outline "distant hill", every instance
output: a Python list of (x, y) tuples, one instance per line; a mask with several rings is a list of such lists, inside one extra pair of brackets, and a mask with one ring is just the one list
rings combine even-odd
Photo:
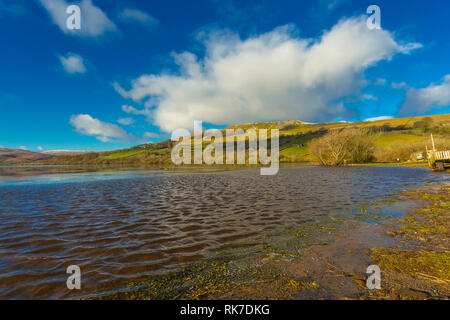
[(94, 152), (92, 151), (74, 150), (48, 150), (46, 151), (42, 151), (41, 153), (43, 154), (55, 156), (59, 156), (66, 155), (70, 156), (79, 155), (91, 152)]
[[(373, 121), (349, 123), (344, 122), (328, 123), (307, 123), (295, 120), (234, 125), (228, 129), (279, 129), (280, 135), (280, 162), (311, 162), (309, 147), (312, 140), (320, 137), (329, 131), (347, 128), (366, 128), (372, 132), (377, 146), (377, 162), (406, 161), (413, 152), (423, 152), (426, 145), (430, 146), (430, 133), (434, 134), (436, 143), (441, 147), (450, 149), (450, 114), (402, 118)], [(129, 164), (138, 165), (172, 165), (171, 158), (171, 152), (174, 142), (167, 140), (161, 142), (142, 145), (126, 149), (98, 152), (93, 152), (76, 155), (63, 155), (38, 162), (46, 164), (118, 164), (125, 165)], [(225, 134), (225, 128), (221, 131)]]
[(53, 156), (37, 152), (33, 152), (25, 150), (13, 149), (0, 148), (0, 164), (14, 164), (32, 162), (47, 160), (53, 158)]

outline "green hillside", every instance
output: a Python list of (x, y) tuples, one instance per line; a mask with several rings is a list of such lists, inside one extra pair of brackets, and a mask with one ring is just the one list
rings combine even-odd
[[(308, 162), (312, 160), (310, 153), (310, 145), (313, 140), (319, 138), (331, 130), (338, 130), (348, 128), (366, 128), (374, 137), (377, 149), (375, 157), (377, 162), (392, 162), (397, 160), (406, 161), (410, 159), (412, 153), (425, 150), (426, 145), (430, 146), (430, 132), (434, 135), (437, 147), (441, 148), (450, 149), (450, 114), (445, 114), (425, 117), (418, 117), (400, 118), (370, 122), (347, 123), (343, 122), (333, 123), (305, 123), (295, 120), (288, 121), (246, 124), (231, 126), (226, 129), (279, 129), (280, 135), (280, 162)], [(142, 145), (127, 149), (116, 150), (105, 152), (95, 152), (74, 156), (60, 156), (41, 162), (47, 164), (125, 164), (148, 165), (162, 165), (166, 166), (172, 164), (170, 156), (174, 143), (169, 140)], [(238, 140), (245, 138), (238, 136)], [(225, 129), (221, 131), (225, 133)]]

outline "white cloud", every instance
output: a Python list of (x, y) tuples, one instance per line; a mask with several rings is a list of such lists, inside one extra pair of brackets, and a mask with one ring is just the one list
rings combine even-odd
[(328, 10), (332, 10), (336, 8), (342, 4), (343, 3), (347, 1), (348, 0), (320, 0), (319, 3), (322, 7), (326, 7)]
[(67, 7), (73, 3), (69, 3), (64, 0), (39, 0), (42, 5), (48, 12), (53, 21), (64, 33), (69, 34), (91, 37), (96, 37), (108, 32), (117, 30), (115, 25), (102, 10), (94, 5), (91, 0), (82, 0), (79, 4), (81, 11), (81, 30), (72, 30), (68, 29), (66, 24), (68, 16), (66, 12)]
[(408, 87), (409, 86), (405, 83), (407, 82), (392, 82), (391, 85), (392, 88), (395, 89), (403, 89)]
[(443, 107), (450, 106), (450, 74), (444, 77), (441, 84), (435, 84), (431, 83), (428, 87), (419, 89), (415, 89), (413, 88), (408, 90), (405, 101), (400, 111), (400, 114), (420, 114), (425, 112), (435, 107), (441, 108)]
[(128, 21), (135, 22), (147, 25), (155, 25), (159, 23), (159, 21), (155, 18), (149, 14), (144, 11), (136, 9), (131, 9), (129, 8), (122, 11), (119, 16), (124, 21)]
[(116, 125), (110, 123), (104, 122), (94, 118), (87, 114), (81, 114), (77, 115), (73, 115), (70, 120), (70, 124), (75, 128), (75, 130), (81, 134), (89, 136), (95, 136), (99, 140), (103, 142), (109, 142), (113, 141), (112, 139), (130, 140), (135, 138), (121, 128)]
[(369, 118), (362, 120), (365, 122), (370, 122), (382, 120), (387, 120), (395, 118), (392, 116), (380, 116), (378, 117)]
[(135, 121), (134, 119), (130, 118), (120, 118), (122, 119), (118, 119), (117, 122), (123, 125), (130, 125), (134, 123)]
[(359, 94), (360, 90), (366, 83), (364, 79), (364, 70), (382, 60), (390, 60), (396, 53), (407, 53), (421, 45), (415, 43), (401, 44), (394, 40), (393, 35), (385, 30), (369, 30), (366, 25), (366, 17), (343, 19), (318, 39), (313, 40), (296, 37), (292, 26), (279, 27), (272, 31), (246, 40), (241, 40), (238, 35), (227, 32), (213, 32), (203, 41), (206, 48), (205, 58), (199, 61), (195, 55), (189, 52), (172, 55), (180, 68), (180, 75), (156, 74), (144, 75), (133, 81), (131, 89), (127, 91), (117, 84), (113, 85), (121, 95), (139, 102), (146, 99), (145, 108), (148, 116), (163, 130), (168, 132), (178, 128), (192, 128), (194, 119), (218, 125), (263, 121), (297, 119), (304, 121), (326, 121), (345, 115), (347, 111), (340, 99), (353, 94)]
[(386, 83), (386, 79), (384, 78), (378, 78), (374, 83), (374, 85), (381, 86), (385, 85)]
[(69, 53), (65, 55), (67, 56), (59, 56), (59, 59), (65, 71), (70, 74), (81, 73), (85, 73), (86, 71), (86, 67), (85, 67), (83, 58), (79, 55), (73, 53)]
[(365, 100), (370, 100), (377, 101), (378, 99), (379, 98), (371, 94), (363, 94), (362, 99)]
[(19, 148), (18, 149), (26, 151), (27, 149), (27, 147), (25, 146), (19, 146)]
[(38, 146), (36, 149), (40, 152), (43, 151), (43, 147), (42, 146)]
[(145, 132), (142, 137), (143, 140), (154, 139), (159, 139), (164, 137), (166, 136), (157, 133), (151, 132)]
[[(151, 114), (150, 110), (146, 109), (139, 110), (131, 106), (125, 105), (123, 105), (122, 108), (123, 111), (128, 114), (139, 115), (145, 115), (150, 116)], [(127, 92), (123, 91), (123, 94), (126, 95), (126, 93)]]

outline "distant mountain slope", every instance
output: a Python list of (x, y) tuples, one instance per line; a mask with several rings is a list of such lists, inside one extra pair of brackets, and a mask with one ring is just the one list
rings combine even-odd
[(0, 164), (13, 164), (31, 162), (47, 160), (53, 157), (52, 155), (48, 155), (36, 152), (27, 151), (27, 150), (12, 149), (0, 148)]

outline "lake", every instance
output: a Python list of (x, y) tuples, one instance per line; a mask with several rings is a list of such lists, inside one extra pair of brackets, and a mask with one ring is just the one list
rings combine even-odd
[[(0, 167), (0, 298), (67, 298), (80, 297), (99, 290), (118, 288), (134, 281), (145, 280), (148, 276), (171, 271), (225, 249), (251, 246), (262, 242), (265, 235), (280, 228), (303, 223), (325, 216), (344, 216), (352, 214), (365, 201), (384, 197), (407, 186), (420, 185), (430, 182), (450, 181), (448, 175), (433, 173), (424, 168), (384, 167), (331, 167), (297, 166), (282, 167), (277, 176), (261, 176), (258, 168), (226, 171), (212, 170), (205, 172), (168, 172), (163, 170), (139, 168), (82, 168), (61, 166), (57, 167), (26, 168)], [(79, 265), (82, 272), (82, 293), (68, 290), (66, 286), (66, 268), (70, 265)]]

